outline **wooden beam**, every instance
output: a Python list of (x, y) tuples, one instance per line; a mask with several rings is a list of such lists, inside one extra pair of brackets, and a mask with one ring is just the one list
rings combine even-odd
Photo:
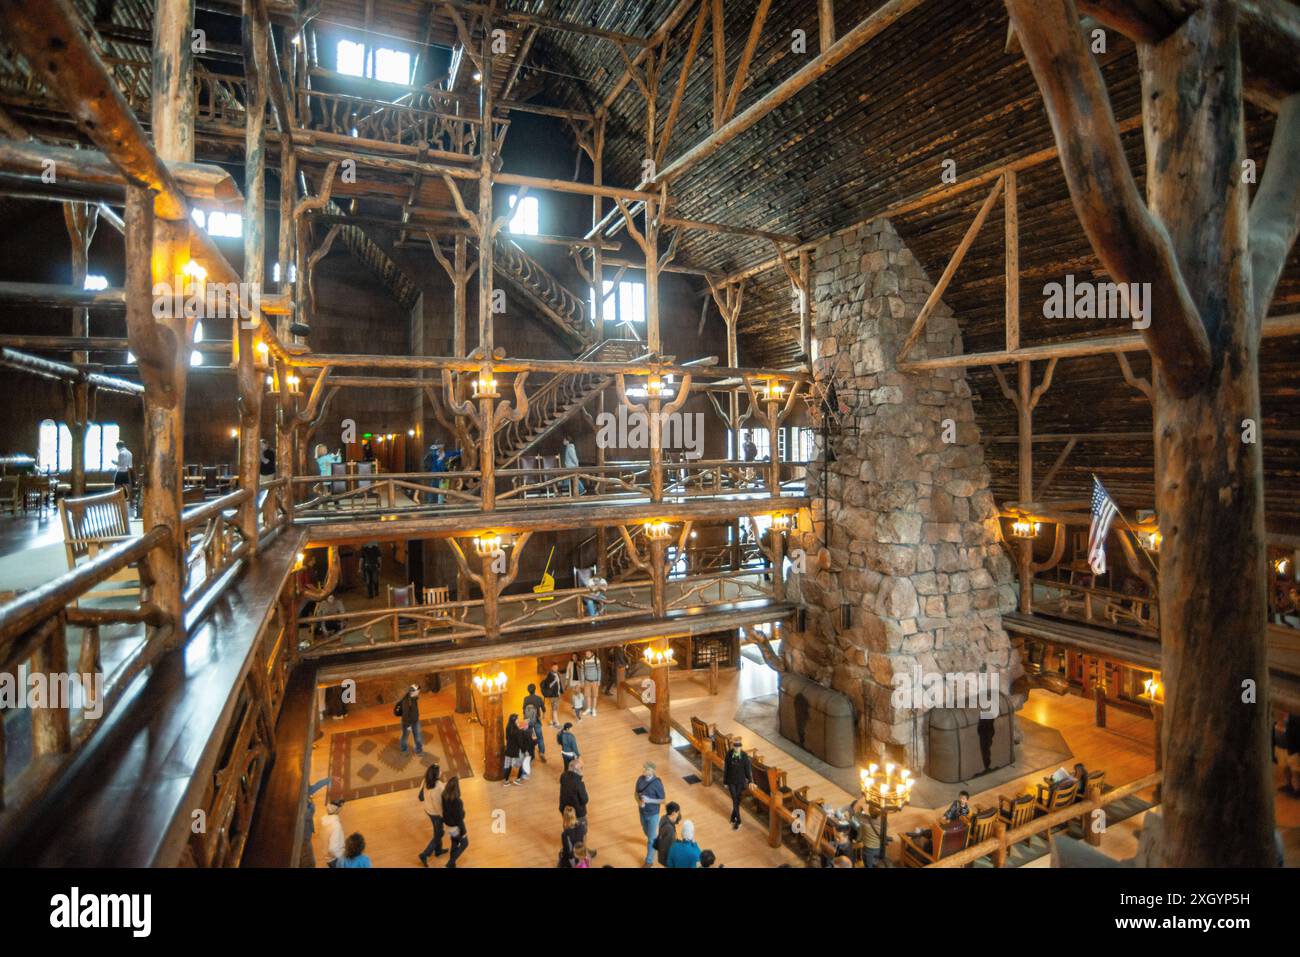
[(818, 9), (820, 50), (823, 54), (832, 47), (835, 41), (835, 27), (834, 0), (818, 0)]
[(758, 5), (745, 46), (724, 107), (722, 120), (724, 124), (730, 120), (735, 112), (740, 94), (748, 77), (748, 72), (770, 9), (772, 0), (760, 0)]

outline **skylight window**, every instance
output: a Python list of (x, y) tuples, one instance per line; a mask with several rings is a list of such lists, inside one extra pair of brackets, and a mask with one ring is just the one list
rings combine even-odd
[(375, 50), (374, 78), (381, 81), (405, 85), (410, 82), (411, 66), (411, 55), (407, 52), (384, 48), (379, 48)]
[(192, 219), (200, 228), (205, 229), (211, 236), (230, 238), (238, 238), (242, 236), (242, 215), (238, 213), (228, 213), (217, 210), (209, 212), (196, 208), (192, 212)]
[(540, 206), (537, 197), (525, 196), (520, 202), (517, 196), (513, 195), (509, 197), (509, 206), (514, 212), (509, 224), (509, 231), (513, 234), (534, 236), (539, 235)]
[(365, 44), (346, 40), (339, 40), (337, 47), (337, 58), (336, 71), (341, 74), (359, 77), (363, 76), (365, 72)]

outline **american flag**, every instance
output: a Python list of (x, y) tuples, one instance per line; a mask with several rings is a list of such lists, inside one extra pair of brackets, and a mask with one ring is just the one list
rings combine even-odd
[(1095, 574), (1102, 575), (1106, 570), (1105, 542), (1112, 523), (1118, 512), (1118, 507), (1094, 474), (1091, 507), (1091, 522), (1088, 552), (1088, 562)]

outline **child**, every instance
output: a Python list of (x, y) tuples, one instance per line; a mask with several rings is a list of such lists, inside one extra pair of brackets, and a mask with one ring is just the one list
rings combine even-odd
[(573, 867), (578, 868), (590, 868), (590, 858), (584, 842), (580, 842), (574, 846), (574, 852)]
[(572, 687), (572, 705), (576, 720), (580, 721), (583, 715), (583, 711), (586, 704), (586, 697), (583, 691), (583, 685), (580, 683), (574, 683)]

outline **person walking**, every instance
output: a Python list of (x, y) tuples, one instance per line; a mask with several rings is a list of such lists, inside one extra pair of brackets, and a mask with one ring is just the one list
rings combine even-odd
[(602, 685), (602, 693), (606, 695), (613, 695), (618, 677), (620, 668), (625, 670), (630, 664), (624, 647), (620, 644), (613, 647), (609, 653), (606, 671)]
[[(503, 786), (518, 785), (523, 784), (523, 760), (524, 748), (522, 736), (518, 723), (518, 714), (510, 714), (505, 730), (505, 774)], [(514, 781), (511, 780), (511, 772), (518, 768), (518, 773)]]
[(469, 843), (465, 819), (465, 809), (461, 794), (458, 776), (452, 776), (447, 782), (443, 794), (443, 819), (447, 834), (450, 840), (450, 857), (445, 867), (455, 869), (456, 862), (466, 849)]
[(345, 852), (345, 844), (342, 821), (339, 815), (343, 802), (339, 800), (327, 804), (321, 827), (325, 844), (325, 857), (327, 867), (334, 868)]
[(366, 586), (367, 598), (377, 598), (379, 591), (379, 584), (382, 554), (380, 547), (376, 542), (371, 542), (362, 547), (361, 554), (361, 570)]
[(336, 864), (336, 868), (372, 868), (371, 858), (364, 854), (365, 846), (365, 838), (358, 832), (352, 834), (346, 839), (344, 853)]
[(523, 716), (530, 726), (537, 754), (542, 762), (546, 763), (544, 734), (542, 728), (542, 720), (546, 710), (546, 706), (544, 698), (538, 695), (535, 683), (527, 685), (528, 695), (524, 698), (522, 710)]
[[(575, 470), (581, 468), (576, 447), (571, 438), (566, 434), (562, 440), (562, 467), (567, 470)], [(585, 495), (585, 483), (579, 478), (573, 475), (570, 479), (570, 490), (576, 489), (576, 495)]]
[(426, 771), (424, 782), (417, 796), (430, 820), (432, 836), (424, 851), (419, 854), (421, 865), (427, 868), (429, 856), (440, 856), (447, 852), (443, 846), (444, 827), (443, 806), (443, 798), (446, 784), (441, 780), (439, 765), (435, 762)]
[(567, 806), (572, 808), (582, 829), (582, 841), (586, 839), (588, 794), (583, 777), (583, 760), (579, 757), (574, 759), (570, 767), (560, 777), (559, 807), (562, 814)]
[(585, 835), (585, 824), (578, 819), (575, 809), (571, 806), (565, 806), (562, 810), (563, 827), (561, 837), (562, 846), (559, 854), (558, 867), (563, 868), (568, 868), (573, 866), (576, 847), (583, 842)]
[(419, 690), (418, 685), (412, 684), (405, 695), (394, 705), (394, 716), (401, 719), (400, 751), (407, 753), (407, 737), (409, 733), (412, 737), (416, 755), (423, 754), (423, 744), (418, 702)]
[(543, 679), (541, 686), (541, 693), (543, 698), (550, 703), (550, 725), (556, 728), (560, 726), (558, 721), (559, 709), (559, 704), (563, 689), (563, 682), (559, 670), (558, 665), (552, 664), (547, 674)]
[(675, 802), (668, 802), (664, 808), (664, 812), (659, 824), (655, 845), (657, 860), (661, 866), (667, 867), (671, 849), (677, 838), (677, 826), (681, 819), (680, 805)]
[(742, 751), (742, 740), (738, 736), (732, 738), (730, 749), (727, 754), (724, 765), (724, 784), (732, 797), (732, 810), (730, 820), (734, 831), (741, 826), (740, 803), (753, 779), (752, 765), (749, 755)]
[(259, 476), (265, 478), (273, 478), (276, 473), (277, 464), (275, 448), (264, 438), (259, 440), (260, 457), (259, 462)]
[(701, 851), (695, 840), (695, 827), (693, 821), (687, 820), (682, 822), (681, 829), (681, 837), (674, 842), (668, 856), (667, 868), (675, 868), (693, 869), (698, 867)]
[(566, 722), (557, 735), (557, 744), (559, 745), (564, 763), (564, 770), (568, 771), (573, 763), (580, 755), (576, 738), (572, 731), (573, 723)]
[(646, 839), (645, 867), (652, 867), (654, 863), (654, 844), (658, 835), (660, 812), (660, 808), (665, 798), (665, 791), (663, 783), (656, 773), (656, 765), (652, 762), (646, 762), (635, 784), (635, 796), (637, 802), (641, 827)]
[(575, 720), (580, 722), (585, 705), (585, 697), (582, 690), (582, 666), (578, 655), (575, 651), (567, 662), (564, 677), (564, 686), (571, 696), (571, 706), (574, 712)]
[(601, 677), (601, 663), (594, 649), (587, 649), (581, 663), (581, 672), (583, 691), (587, 706), (587, 715), (596, 716), (596, 707)]
[(535, 727), (534, 722), (525, 717), (520, 719), (518, 726), (520, 735), (522, 767), (522, 780), (526, 782), (531, 776), (532, 766), (535, 759), (537, 742), (540, 735), (539, 729)]

